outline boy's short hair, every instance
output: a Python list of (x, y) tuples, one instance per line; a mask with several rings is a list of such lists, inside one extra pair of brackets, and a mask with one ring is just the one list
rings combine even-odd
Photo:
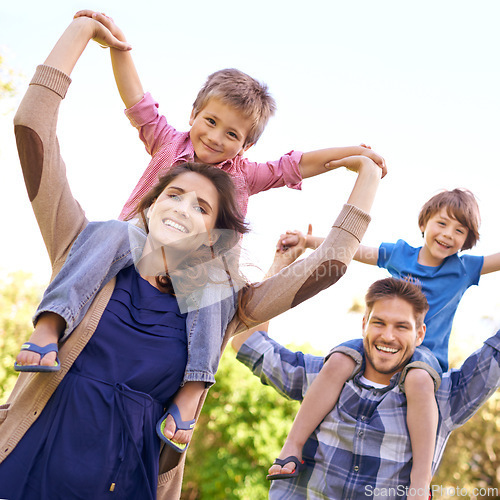
[(461, 188), (457, 188), (450, 191), (445, 190), (435, 195), (423, 205), (418, 218), (419, 227), (425, 227), (430, 218), (444, 207), (447, 211), (448, 215), (456, 219), (464, 226), (468, 228), (468, 234), (464, 244), (461, 250), (466, 250), (471, 248), (476, 244), (479, 239), (480, 213), (478, 203), (472, 192), (466, 189)]
[(429, 308), (428, 302), (418, 283), (414, 280), (408, 279), (399, 279), (391, 277), (375, 281), (369, 288), (365, 297), (366, 310), (365, 314), (369, 315), (372, 310), (374, 305), (377, 301), (389, 298), (399, 298), (406, 301), (412, 306), (416, 323), (416, 329), (420, 328), (424, 322), (425, 316)]
[(259, 139), (270, 117), (274, 115), (276, 108), (275, 100), (268, 91), (267, 85), (259, 82), (245, 73), (233, 68), (216, 71), (210, 75), (199, 92), (193, 104), (194, 117), (205, 107), (210, 98), (216, 98), (242, 112), (244, 116), (252, 119), (253, 124), (247, 137), (244, 146), (254, 143)]

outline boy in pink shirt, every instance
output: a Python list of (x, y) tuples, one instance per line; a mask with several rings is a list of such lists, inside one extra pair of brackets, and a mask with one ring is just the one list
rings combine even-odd
[[(302, 155), (298, 152), (290, 152), (276, 161), (264, 163), (253, 162), (242, 156), (243, 152), (255, 143), (262, 130), (253, 130), (248, 133), (246, 141), (250, 140), (251, 144), (242, 146), (236, 138), (240, 133), (245, 134), (248, 127), (246, 119), (240, 117), (238, 112), (223, 104), (219, 98), (213, 97), (214, 93), (227, 95), (239, 90), (235, 82), (245, 84), (247, 95), (253, 93), (262, 99), (257, 109), (262, 129), (275, 109), (274, 101), (265, 87), (247, 75), (235, 69), (224, 69), (210, 75), (195, 102), (191, 118), (192, 127), (190, 131), (180, 133), (167, 123), (166, 118), (158, 113), (158, 104), (148, 92), (135, 104), (124, 111), (133, 126), (139, 130), (139, 135), (152, 159), (123, 208), (119, 218), (125, 221), (135, 207), (136, 203), (151, 187), (157, 183), (158, 175), (180, 162), (190, 162), (204, 158), (211, 161), (205, 162), (219, 167), (230, 174), (237, 189), (237, 200), (242, 213), (246, 215), (249, 196), (271, 188), (285, 186), (300, 189), (302, 177), (299, 165)], [(229, 130), (228, 146), (224, 145), (224, 141), (217, 137), (218, 133), (216, 124)]]
[[(191, 129), (187, 132), (177, 132), (157, 110), (157, 103), (143, 89), (130, 52), (110, 49), (112, 65), (117, 86), (131, 123), (139, 129), (139, 135), (152, 159), (122, 210), (119, 219), (126, 220), (135, 206), (135, 202), (157, 182), (158, 175), (180, 162), (193, 161), (218, 166), (230, 174), (236, 186), (240, 208), (245, 216), (249, 196), (271, 188), (285, 186), (300, 189), (302, 179), (318, 175), (337, 167), (330, 163), (350, 156), (361, 155), (369, 157), (386, 173), (385, 160), (365, 145), (346, 147), (335, 147), (303, 153), (291, 152), (276, 161), (261, 163), (253, 162), (243, 157), (246, 151), (257, 142), (276, 107), (275, 102), (265, 86), (239, 70), (231, 69), (222, 70), (210, 75), (195, 100), (190, 118)], [(88, 10), (77, 12), (76, 17), (83, 16), (92, 17), (103, 24), (117, 38), (125, 42), (125, 36), (108, 16)]]

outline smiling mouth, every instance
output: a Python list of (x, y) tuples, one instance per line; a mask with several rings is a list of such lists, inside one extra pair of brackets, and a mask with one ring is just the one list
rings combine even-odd
[(184, 226), (170, 219), (163, 219), (162, 221), (164, 225), (165, 225), (186, 234), (190, 231)]
[(436, 239), (436, 243), (446, 249), (452, 248), (451, 247), (451, 245), (449, 245), (441, 241), (437, 240)]
[(376, 345), (375, 348), (379, 351), (391, 354), (394, 354), (398, 352), (399, 350), (399, 349), (388, 347), (389, 346)]
[(215, 149), (205, 143), (206, 142), (200, 141), (207, 149), (214, 153), (221, 153), (221, 151)]

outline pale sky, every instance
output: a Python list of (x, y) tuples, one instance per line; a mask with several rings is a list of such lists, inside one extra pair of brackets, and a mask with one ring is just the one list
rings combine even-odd
[[(500, 4), (495, 0), (471, 1), (331, 0), (303, 2), (279, 0), (228, 3), (220, 0), (174, 2), (156, 1), (134, 2), (118, 1), (86, 2), (55, 0), (48, 3), (29, 1), (0, 3), (0, 49), (8, 65), (25, 76), (19, 80), (19, 93), (14, 99), (0, 104), (0, 207), (4, 216), (4, 235), (0, 252), (0, 274), (19, 269), (32, 272), (43, 282), (49, 278), (49, 264), (24, 188), (12, 131), (13, 114), (37, 65), (42, 62), (77, 10), (84, 8), (98, 9), (113, 17), (128, 37), (144, 88), (160, 103), (160, 110), (178, 130), (187, 130), (192, 101), (208, 74), (223, 67), (236, 67), (267, 83), (279, 107), (258, 144), (248, 151), (248, 157), (257, 161), (274, 160), (292, 149), (302, 151), (367, 143), (385, 157), (390, 172), (382, 182), (372, 214), (373, 220), (363, 242), (373, 246), (402, 238), (417, 247), (422, 243), (416, 219), (422, 203), (442, 188), (467, 187), (478, 197), (482, 214), (481, 241), (470, 253), (484, 255), (500, 251), (498, 223), (500, 80)], [(72, 189), (92, 221), (115, 218), (148, 162), (148, 156), (125, 116), (112, 76), (108, 52), (93, 44), (87, 49), (72, 75), (73, 83), (61, 108), (58, 133)], [(283, 188), (251, 197), (248, 216), (254, 233), (247, 239), (248, 259), (264, 269), (270, 264), (278, 235), (288, 229), (305, 229), (310, 221), (316, 234), (325, 235), (353, 185), (356, 175), (341, 169), (304, 182), (302, 193)], [(361, 298), (370, 282), (386, 276), (386, 271), (353, 262), (346, 275), (336, 286), (274, 321), (270, 332), (281, 341), (309, 342), (323, 351), (360, 333), (360, 317), (346, 313), (355, 297)], [(499, 274), (482, 277), (480, 285), (468, 291), (460, 306), (451, 342), (470, 353), (500, 322)], [(250, 277), (257, 279), (260, 275), (250, 270)]]

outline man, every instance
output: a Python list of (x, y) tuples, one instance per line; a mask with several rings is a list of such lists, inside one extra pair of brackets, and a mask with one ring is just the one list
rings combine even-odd
[[(360, 361), (357, 372), (344, 386), (338, 403), (309, 438), (303, 450), (304, 467), (296, 478), (272, 481), (270, 499), (351, 499), (370, 498), (401, 499), (414, 492), (409, 492), (411, 464), (411, 445), (406, 423), (406, 399), (401, 387), (407, 365), (415, 349), (422, 341), (425, 334), (425, 326), (422, 321), (426, 311), (422, 307), (425, 297), (416, 285), (389, 277), (371, 284), (366, 297), (366, 310), (363, 320), (364, 355), (352, 352)], [(465, 423), (475, 412), (500, 386), (500, 331), (484, 343), (483, 347), (468, 358), (460, 369), (451, 370), (444, 374), (435, 395), (440, 413), (433, 465), (433, 474), (439, 463), (451, 431)], [(323, 366), (324, 358), (290, 351), (268, 337), (266, 332), (253, 330), (234, 337), (233, 346), (238, 352), (237, 358), (261, 378), (262, 383), (270, 385), (289, 398), (302, 400), (306, 391)]]

